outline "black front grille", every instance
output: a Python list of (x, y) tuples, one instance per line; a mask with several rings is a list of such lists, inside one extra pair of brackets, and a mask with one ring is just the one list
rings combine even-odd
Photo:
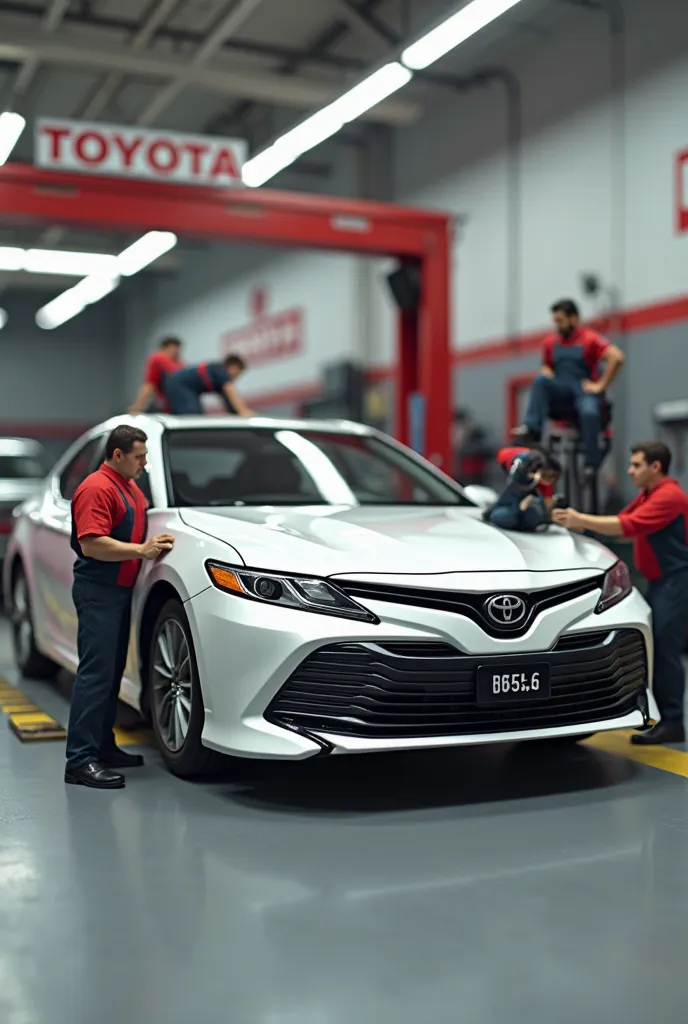
[[(398, 642), (333, 644), (316, 650), (296, 670), (266, 710), (266, 719), (291, 728), (371, 738), (402, 738), (473, 734), (586, 724), (627, 715), (639, 707), (647, 682), (646, 652), (642, 635), (634, 629), (563, 636), (550, 652), (493, 657), (465, 655), (449, 644), (438, 642)], [(553, 693), (549, 699), (493, 708), (475, 703), (477, 666), (501, 666), (506, 671), (540, 663), (549, 663)]]
[[(604, 576), (598, 575), (589, 579), (533, 592), (499, 591), (475, 593), (392, 586), (380, 583), (337, 581), (342, 589), (352, 598), (387, 602), (402, 605), (445, 611), (464, 616), (477, 624), (488, 634), (495, 637), (516, 637), (525, 635), (537, 616), (547, 609), (597, 590), (601, 591)], [(507, 595), (521, 598), (525, 604), (525, 615), (515, 623), (498, 624), (487, 615), (486, 606), (491, 599)]]

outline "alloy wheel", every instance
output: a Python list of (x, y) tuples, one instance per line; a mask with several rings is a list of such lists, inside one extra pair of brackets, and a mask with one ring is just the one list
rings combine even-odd
[(157, 634), (154, 651), (152, 680), (155, 709), (162, 739), (170, 751), (177, 752), (182, 748), (188, 734), (192, 705), (192, 670), (189, 644), (182, 625), (175, 619), (171, 618), (163, 622)]
[(21, 663), (26, 663), (31, 656), (33, 645), (33, 630), (26, 579), (20, 572), (15, 579), (12, 600), (12, 613), (11, 618), (17, 655)]

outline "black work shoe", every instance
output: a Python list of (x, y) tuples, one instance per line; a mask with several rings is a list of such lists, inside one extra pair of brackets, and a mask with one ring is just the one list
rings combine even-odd
[(532, 444), (540, 442), (541, 438), (541, 433), (533, 430), (526, 425), (522, 425), (512, 429), (512, 436), (515, 441), (525, 444)]
[(109, 769), (144, 767), (144, 759), (142, 755), (128, 753), (116, 746), (113, 750), (101, 755), (101, 761)]
[(100, 762), (95, 759), (75, 768), (65, 768), (64, 783), (102, 789), (118, 789), (125, 787), (125, 780), (124, 776), (111, 771)]
[(685, 728), (683, 722), (661, 721), (647, 731), (638, 733), (631, 737), (631, 743), (635, 745), (648, 745), (679, 744), (685, 742)]

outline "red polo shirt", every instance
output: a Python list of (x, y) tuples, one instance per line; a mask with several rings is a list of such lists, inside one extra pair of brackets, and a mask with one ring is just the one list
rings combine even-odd
[(676, 479), (666, 477), (652, 491), (643, 491), (619, 516), (624, 535), (634, 540), (634, 555), (637, 568), (648, 580), (652, 581), (688, 568), (688, 496), (682, 489)]
[(183, 368), (184, 364), (181, 360), (174, 359), (163, 350), (159, 350), (149, 356), (146, 363), (144, 380), (153, 386), (158, 399), (162, 404), (164, 409), (168, 411), (167, 401), (163, 389), (163, 380), (166, 375), (174, 373)]
[(591, 380), (597, 380), (599, 376), (599, 364), (604, 359), (610, 343), (600, 334), (590, 329), (583, 327), (578, 327), (569, 337), (565, 338), (556, 332), (546, 336), (543, 342), (543, 364), (555, 370), (555, 360), (554, 355), (556, 345), (579, 348), (583, 358), (588, 367)]
[[(139, 544), (145, 540), (147, 500), (134, 480), (126, 480), (104, 464), (97, 470), (88, 476), (77, 489), (72, 499), (72, 514), (76, 535), (79, 541), (88, 536), (110, 536), (125, 520), (128, 510), (122, 496), (123, 492), (134, 511), (134, 518), (129, 542)], [(119, 564), (115, 582), (120, 586), (132, 587), (136, 581), (141, 564), (140, 560), (129, 560)], [(103, 563), (107, 568), (114, 567), (113, 563)]]

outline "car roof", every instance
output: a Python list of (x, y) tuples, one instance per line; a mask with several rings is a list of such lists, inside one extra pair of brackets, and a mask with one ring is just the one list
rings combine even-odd
[(324, 430), (341, 433), (367, 435), (375, 433), (373, 429), (361, 424), (345, 420), (318, 420), (312, 419), (259, 417), (245, 418), (234, 416), (207, 415), (189, 416), (175, 416), (164, 414), (148, 414), (135, 417), (120, 417), (107, 422), (113, 426), (118, 422), (133, 422), (145, 429), (146, 422), (159, 424), (165, 430), (232, 429), (250, 429), (283, 430)]
[(5, 456), (22, 456), (39, 454), (43, 451), (40, 443), (34, 439), (15, 437), (0, 437), (0, 455)]

